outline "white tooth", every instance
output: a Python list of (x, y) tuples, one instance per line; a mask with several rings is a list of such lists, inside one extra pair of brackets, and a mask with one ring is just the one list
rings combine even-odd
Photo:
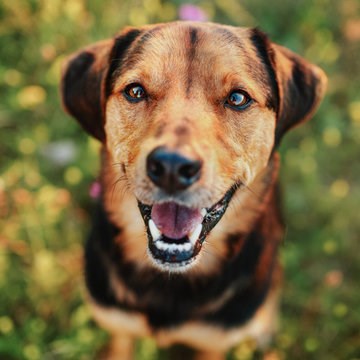
[(194, 245), (198, 239), (202, 230), (202, 224), (198, 224), (194, 231), (189, 234), (188, 235), (189, 238), (192, 244)]
[(185, 249), (185, 245), (183, 244), (179, 244), (178, 246), (177, 244), (177, 249), (179, 252), (183, 252)]
[(160, 241), (156, 241), (158, 242), (155, 242), (155, 246), (160, 250), (164, 250), (166, 246), (164, 242)]
[(202, 208), (201, 210), (201, 214), (204, 218), (207, 214), (207, 212), (205, 208)]
[(153, 220), (151, 218), (148, 223), (149, 229), (154, 241), (157, 241), (162, 235), (158, 228), (156, 226)]
[(192, 247), (192, 244), (188, 242), (184, 244), (183, 245), (184, 251), (190, 251)]
[(174, 252), (178, 249), (178, 245), (176, 244), (169, 244), (169, 246), (168, 250), (173, 253)]

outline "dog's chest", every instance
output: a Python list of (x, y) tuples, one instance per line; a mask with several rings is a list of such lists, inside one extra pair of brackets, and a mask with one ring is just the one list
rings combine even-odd
[(189, 346), (200, 349), (207, 349), (215, 351), (224, 350), (236, 345), (241, 341), (248, 338), (256, 339), (260, 346), (265, 346), (276, 329), (277, 305), (278, 291), (272, 291), (268, 296), (266, 300), (251, 319), (243, 325), (234, 327), (227, 329), (221, 326), (200, 321), (189, 321), (174, 327), (163, 329), (156, 329), (152, 328), (145, 315), (138, 312), (130, 312), (123, 310), (101, 306), (90, 300), (90, 307), (94, 317), (99, 324), (113, 334), (135, 337), (153, 337), (159, 346), (165, 347), (180, 343)]
[(150, 336), (155, 338), (159, 345), (166, 346), (176, 343), (182, 343), (196, 348), (227, 349), (247, 337), (266, 339), (271, 335), (274, 325), (275, 302), (271, 296), (273, 286), (272, 275), (273, 264), (269, 264), (267, 276), (255, 286), (253, 282), (258, 263), (260, 262), (264, 244), (260, 235), (255, 232), (248, 236), (240, 253), (216, 276), (189, 281), (189, 276), (170, 276), (149, 270), (140, 272), (134, 264), (123, 260), (121, 248), (114, 246), (114, 239), (120, 231), (116, 228), (111, 226), (101, 210), (97, 219), (99, 223), (95, 226), (86, 246), (86, 282), (91, 300), (91, 306), (96, 320), (111, 333), (125, 334), (136, 337)]

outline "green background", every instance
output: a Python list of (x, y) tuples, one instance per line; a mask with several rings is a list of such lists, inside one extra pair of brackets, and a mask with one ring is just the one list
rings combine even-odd
[[(86, 135), (75, 122), (62, 111), (58, 89), (61, 62), (67, 54), (96, 40), (109, 37), (126, 25), (137, 25), (177, 19), (181, 1), (139, 0), (131, 1), (97, 0), (54, 0), (42, 1), (8, 0), (0, 3), (0, 359), (95, 359), (96, 353), (107, 340), (107, 335), (94, 324), (83, 301), (84, 289), (82, 277), (82, 244), (89, 220), (88, 215), (94, 201), (89, 195), (90, 184), (96, 180), (98, 169), (98, 143)], [(275, 41), (292, 49), (323, 68), (329, 77), (328, 93), (320, 109), (309, 123), (289, 133), (281, 146), (282, 164), (281, 176), (287, 227), (281, 255), (286, 275), (282, 304), (280, 331), (267, 351), (257, 356), (266, 360), (289, 359), (360, 359), (360, 293), (359, 289), (360, 249), (360, 187), (359, 183), (360, 167), (360, 2), (356, 0), (287, 0), (262, 1), (258, 0), (205, 0), (193, 2), (206, 12), (210, 20), (239, 26), (259, 26)], [(137, 359), (163, 359), (164, 353), (158, 353), (151, 339), (137, 343)], [(231, 359), (252, 359), (254, 346), (250, 340), (233, 350)], [(66, 155), (61, 160), (55, 156), (58, 152)]]

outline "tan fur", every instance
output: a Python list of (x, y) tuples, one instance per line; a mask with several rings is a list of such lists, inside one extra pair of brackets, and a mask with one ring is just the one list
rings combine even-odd
[(249, 339), (255, 339), (260, 347), (265, 347), (269, 342), (277, 327), (277, 314), (279, 293), (279, 289), (274, 289), (268, 296), (264, 303), (258, 310), (253, 318), (247, 323), (241, 327), (230, 330), (222, 330), (217, 327), (197, 322), (191, 322), (173, 329), (153, 333), (147, 325), (146, 321), (141, 314), (132, 314), (114, 309), (104, 308), (90, 301), (91, 310), (97, 322), (104, 328), (117, 337), (125, 336), (139, 336), (146, 337), (151, 336), (155, 338), (159, 346), (166, 347), (179, 343), (187, 345), (199, 350), (207, 352), (223, 352), (244, 340)]

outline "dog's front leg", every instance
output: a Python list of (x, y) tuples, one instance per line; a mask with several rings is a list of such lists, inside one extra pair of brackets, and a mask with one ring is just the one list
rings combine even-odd
[(111, 340), (101, 355), (100, 360), (133, 360), (134, 340), (131, 336), (121, 333), (112, 334)]
[(211, 351), (200, 351), (202, 352), (197, 352), (194, 357), (194, 360), (225, 360), (225, 354), (223, 353)]

